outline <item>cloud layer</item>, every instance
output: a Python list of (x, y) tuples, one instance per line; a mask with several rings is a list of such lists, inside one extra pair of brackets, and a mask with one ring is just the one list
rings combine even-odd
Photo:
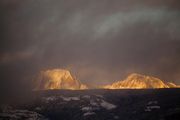
[(81, 0), (76, 1), (52, 0), (54, 1), (48, 0), (39, 1), (33, 0), (30, 1), (26, 0), (2, 0), (0, 3), (1, 18), (0, 23), (1, 38), (0, 50), (1, 82), (4, 83), (0, 86), (5, 90), (11, 83), (11, 87), (17, 89), (17, 85), (20, 90), (24, 86), (30, 86), (34, 75), (36, 75), (39, 71), (51, 68), (66, 68), (71, 70), (82, 81), (89, 85), (100, 84), (105, 84), (114, 82), (123, 78), (128, 74), (132, 72), (136, 72), (144, 74), (156, 76), (167, 81), (171, 81), (180, 84), (180, 27), (180, 9), (178, 0), (169, 0), (165, 1), (161, 0), (145, 1), (136, 1), (124, 0), (118, 1), (114, 0), (110, 1), (106, 0), (100, 1), (91, 0), (87, 1)]

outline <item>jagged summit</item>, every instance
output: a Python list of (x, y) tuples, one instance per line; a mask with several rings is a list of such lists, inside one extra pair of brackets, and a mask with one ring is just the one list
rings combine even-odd
[(52, 70), (41, 71), (37, 78), (37, 79), (36, 83), (37, 82), (36, 86), (37, 85), (35, 89), (39, 90), (40, 89), (46, 90), (47, 89), (70, 89), (74, 90), (79, 89), (87, 89), (87, 86), (82, 84), (79, 80), (75, 79), (71, 74), (70, 71), (63, 69), (50, 69)]
[(161, 80), (157, 78), (150, 76), (138, 74), (137, 73), (133, 73), (129, 75), (125, 80), (116, 82), (110, 85), (103, 86), (105, 87), (103, 88), (112, 89), (119, 89), (123, 88), (132, 89), (144, 89), (148, 88), (146, 89), (151, 88), (172, 88), (177, 87), (174, 83), (164, 82)]

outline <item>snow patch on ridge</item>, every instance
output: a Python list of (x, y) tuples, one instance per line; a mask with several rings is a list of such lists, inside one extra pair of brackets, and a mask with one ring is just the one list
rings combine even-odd
[(100, 104), (102, 107), (108, 110), (110, 110), (116, 108), (116, 106), (106, 101), (102, 100)]
[(61, 97), (64, 101), (68, 101), (67, 102), (72, 100), (77, 101), (81, 99), (78, 97), (67, 97), (61, 96)]
[(158, 101), (149, 101), (146, 106), (144, 110), (144, 111), (148, 112), (152, 112), (151, 111), (156, 109), (160, 109), (160, 106), (158, 105)]

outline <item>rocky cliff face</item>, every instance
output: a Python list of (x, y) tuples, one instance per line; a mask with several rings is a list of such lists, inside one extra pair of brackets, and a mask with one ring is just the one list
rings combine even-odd
[(176, 85), (172, 83), (164, 82), (161, 80), (157, 78), (150, 76), (143, 75), (134, 73), (132, 74), (130, 74), (125, 80), (116, 82), (110, 85), (107, 85), (102, 88), (111, 89), (124, 89), (122, 88), (127, 89), (125, 88), (130, 89), (141, 89), (156, 88), (174, 88), (179, 86), (176, 86)]
[(36, 82), (36, 86), (37, 85), (35, 89), (38, 90), (56, 89), (70, 89), (74, 90), (83, 89), (87, 89), (87, 86), (83, 84), (78, 80), (74, 78), (68, 70), (60, 69), (53, 69), (51, 70), (41, 71), (37, 78)]

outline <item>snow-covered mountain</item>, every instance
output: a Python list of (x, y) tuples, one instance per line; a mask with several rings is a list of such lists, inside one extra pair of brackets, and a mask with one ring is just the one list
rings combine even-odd
[[(78, 80), (74, 77), (72, 75), (70, 72), (70, 71), (63, 69), (50, 69), (52, 70), (41, 71), (36, 80), (36, 85), (35, 90), (39, 90), (56, 89), (68, 89), (75, 90), (84, 89), (88, 89), (86, 85), (83, 84)], [(178, 88), (180, 87), (174, 84), (175, 83), (168, 82), (164, 82), (164, 81), (154, 77), (150, 76), (143, 75), (135, 73), (132, 74), (131, 74), (124, 80), (118, 81), (110, 85), (106, 85), (99, 88), (112, 89), (140, 89), (157, 88)]]
[(51, 70), (41, 71), (36, 80), (36, 88), (34, 89), (39, 90), (56, 89), (70, 89), (74, 90), (83, 89), (87, 89), (87, 86), (83, 84), (78, 80), (74, 78), (68, 70), (60, 69), (53, 69)]
[(157, 78), (150, 76), (143, 75), (135, 73), (132, 74), (130, 74), (126, 79), (122, 81), (118, 81), (110, 85), (103, 86), (103, 88), (110, 89), (120, 89), (124, 88), (131, 89), (144, 89), (148, 88), (146, 89), (151, 88), (174, 88), (179, 87), (173, 83), (165, 82)]

